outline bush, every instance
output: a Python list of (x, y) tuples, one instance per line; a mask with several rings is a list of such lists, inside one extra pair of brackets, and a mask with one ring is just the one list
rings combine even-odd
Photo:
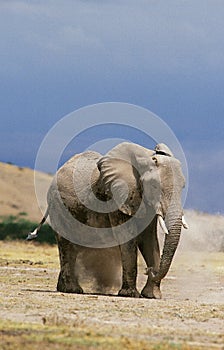
[[(32, 232), (38, 225), (38, 223), (29, 221), (29, 220), (23, 218), (10, 215), (10, 216), (1, 217), (0, 228), (0, 240), (25, 240), (29, 232)], [(47, 224), (46, 224), (44, 225), (43, 225), (40, 231), (36, 240), (37, 241), (43, 243), (56, 244), (54, 232), (51, 227)]]

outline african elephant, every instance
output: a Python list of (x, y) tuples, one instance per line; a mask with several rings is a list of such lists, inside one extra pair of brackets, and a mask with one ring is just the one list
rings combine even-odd
[[(56, 231), (61, 267), (57, 287), (57, 291), (73, 293), (82, 293), (83, 291), (78, 281), (76, 270), (76, 260), (78, 253), (84, 249), (87, 255), (89, 249), (109, 249), (115, 246), (119, 246), (122, 269), (122, 285), (118, 295), (132, 297), (161, 298), (160, 283), (167, 273), (169, 269), (179, 241), (182, 225), (187, 229), (187, 225), (183, 218), (183, 211), (181, 201), (181, 195), (185, 182), (180, 163), (165, 144), (158, 144), (153, 151), (133, 143), (123, 142), (112, 149), (104, 156), (96, 152), (88, 151), (74, 156), (63, 165), (57, 172), (48, 191), (48, 209), (42, 221), (36, 230), (28, 235), (28, 239), (34, 238), (48, 215), (49, 215), (52, 228)], [(137, 251), (138, 247), (146, 263), (147, 282), (140, 294), (136, 288), (137, 266)], [(160, 254), (157, 232), (159, 225), (166, 235), (162, 254)]]

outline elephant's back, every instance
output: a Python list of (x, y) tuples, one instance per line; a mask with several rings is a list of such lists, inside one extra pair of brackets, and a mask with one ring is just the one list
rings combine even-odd
[[(102, 206), (105, 207), (104, 202), (105, 200), (100, 178), (100, 173), (97, 166), (97, 161), (103, 156), (96, 152), (86, 152), (75, 156), (70, 159), (59, 169), (54, 177), (48, 192), (47, 198), (49, 211), (50, 220), (56, 217), (56, 222), (63, 214), (67, 215), (67, 211), (81, 222), (90, 226), (97, 227), (109, 227), (110, 225), (108, 221), (108, 215), (101, 210)], [(64, 219), (60, 221), (66, 221)]]
[(54, 188), (56, 185), (56, 189), (59, 193), (63, 201), (64, 205), (72, 211), (79, 207), (79, 210), (82, 204), (86, 206), (89, 195), (92, 190), (92, 184), (97, 182), (100, 174), (96, 164), (98, 160), (102, 157), (100, 153), (88, 151), (74, 156), (67, 161), (57, 172), (52, 183)]

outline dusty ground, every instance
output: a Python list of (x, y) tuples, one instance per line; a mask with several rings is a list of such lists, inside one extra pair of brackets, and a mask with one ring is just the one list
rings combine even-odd
[[(1, 257), (0, 262), (0, 349), (45, 349), (145, 349), (224, 349), (224, 253), (178, 253), (167, 277), (162, 284), (163, 300), (155, 300), (123, 298), (112, 295), (98, 295), (91, 289), (92, 281), (87, 281), (84, 287), (89, 294), (76, 295), (57, 293), (55, 289), (59, 267), (56, 247), (43, 246), (30, 243), (0, 242)], [(142, 286), (145, 280), (144, 267), (140, 261), (138, 286)]]

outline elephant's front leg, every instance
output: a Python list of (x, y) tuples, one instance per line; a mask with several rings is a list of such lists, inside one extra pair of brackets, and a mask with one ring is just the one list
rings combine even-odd
[(137, 244), (136, 240), (133, 240), (121, 245), (120, 246), (121, 257), (123, 270), (122, 281), (122, 287), (119, 292), (118, 294), (119, 296), (136, 297), (140, 297), (140, 293), (138, 292), (136, 288), (137, 266)]
[(60, 265), (61, 269), (59, 274), (57, 286), (57, 290), (61, 292), (68, 293), (83, 293), (83, 291), (78, 282), (77, 277), (75, 271), (75, 267), (76, 259), (78, 252), (77, 247), (69, 241), (57, 234), (56, 233), (56, 238), (58, 245), (59, 254), (60, 260)]
[[(136, 290), (137, 266), (137, 239), (131, 239), (126, 243), (122, 244), (122, 240), (129, 235), (129, 237), (133, 237), (132, 233), (134, 228), (128, 225), (127, 218), (130, 219), (126, 215), (119, 211), (116, 211), (109, 214), (109, 217), (114, 237), (118, 244), (120, 248), (122, 267), (122, 286), (118, 294), (119, 296), (136, 297), (140, 297), (140, 293)], [(122, 231), (121, 227), (124, 222), (126, 222), (125, 231)], [(117, 228), (116, 227), (120, 228), (117, 230), (112, 228)]]
[[(143, 232), (140, 236), (138, 244), (140, 250), (147, 265), (147, 268), (152, 268), (155, 274), (159, 270), (160, 260), (160, 254), (159, 245), (157, 237), (157, 218), (155, 217), (151, 223)], [(156, 283), (152, 281), (149, 274), (146, 284), (143, 289), (141, 293), (142, 297), (159, 299), (162, 297), (160, 289), (160, 282)]]

